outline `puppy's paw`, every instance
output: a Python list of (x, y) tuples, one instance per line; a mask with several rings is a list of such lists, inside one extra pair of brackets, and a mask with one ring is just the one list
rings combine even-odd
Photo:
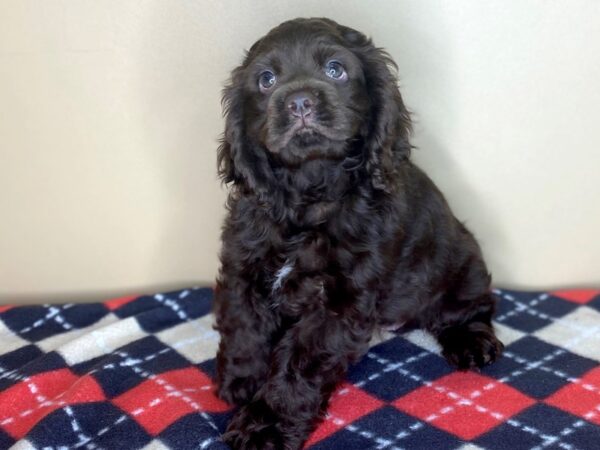
[(254, 402), (239, 409), (232, 419), (222, 439), (225, 443), (229, 444), (234, 450), (282, 450), (290, 448), (285, 445), (284, 438), (277, 426), (277, 422), (272, 415), (272, 411), (261, 402)]
[(253, 377), (232, 377), (231, 379), (225, 380), (218, 385), (217, 392), (217, 396), (229, 404), (234, 405), (242, 405), (247, 403), (251, 400), (258, 388), (258, 381)]
[(492, 328), (485, 324), (481, 323), (472, 323), (467, 325), (454, 327), (445, 330), (440, 336), (439, 341), (442, 347), (442, 353), (449, 363), (461, 370), (467, 370), (473, 368), (481, 368), (486, 365), (494, 362), (501, 354), (504, 346), (497, 338), (494, 333)]
[(233, 450), (286, 450), (289, 448), (284, 445), (281, 434), (277, 430), (273, 424), (265, 428), (261, 429), (234, 430), (228, 431), (223, 437), (223, 441), (229, 445)]

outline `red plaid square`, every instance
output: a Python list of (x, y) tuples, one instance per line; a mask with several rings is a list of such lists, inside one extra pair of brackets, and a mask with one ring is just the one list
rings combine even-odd
[(108, 309), (112, 311), (124, 305), (133, 301), (139, 297), (140, 296), (125, 296), (123, 297), (116, 298), (109, 300), (105, 301), (104, 304)]
[(328, 409), (326, 418), (313, 433), (305, 445), (307, 447), (331, 435), (340, 429), (379, 408), (385, 404), (383, 402), (369, 395), (360, 389), (350, 384), (344, 384), (332, 395)]
[(466, 440), (475, 438), (491, 429), (536, 402), (509, 386), (488, 377), (472, 372), (454, 372), (422, 387), (395, 401), (393, 405), (402, 411), (408, 413), (461, 438)]
[(545, 402), (550, 405), (584, 418), (589, 421), (594, 423), (600, 425), (600, 366), (590, 371), (577, 381), (567, 385), (545, 400)]
[(600, 290), (564, 290), (560, 291), (555, 291), (550, 293), (557, 297), (576, 303), (581, 304), (585, 304), (589, 302), (597, 296), (600, 295)]
[(229, 406), (215, 396), (213, 387), (210, 378), (198, 369), (191, 367), (153, 376), (136, 387), (115, 398), (112, 402), (127, 412), (152, 435), (157, 435), (174, 422), (185, 415), (194, 412), (222, 412), (228, 410)]
[(0, 393), (0, 405), (4, 405), (0, 413), (0, 426), (15, 439), (20, 439), (37, 423), (44, 417), (53, 411), (63, 406), (88, 402), (101, 401), (105, 399), (104, 393), (92, 377), (86, 376), (79, 378), (68, 369), (61, 369), (40, 374), (30, 377)]

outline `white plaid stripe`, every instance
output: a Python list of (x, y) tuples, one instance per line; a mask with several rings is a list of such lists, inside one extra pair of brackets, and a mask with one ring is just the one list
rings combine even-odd
[(34, 329), (39, 327), (43, 325), (50, 320), (54, 320), (66, 330), (70, 330), (74, 327), (70, 323), (66, 321), (62, 315), (60, 315), (61, 310), (66, 310), (76, 305), (73, 304), (54, 305), (44, 304), (43, 306), (49, 310), (45, 317), (42, 318), (35, 321), (32, 325), (25, 327), (17, 332), (18, 334), (23, 335), (28, 333)]
[(83, 431), (73, 412), (72, 408), (69, 406), (63, 407), (63, 409), (70, 419), (71, 427), (73, 431), (77, 436), (79, 440), (73, 447), (79, 447), (85, 445), (87, 449), (92, 450), (98, 449), (98, 446), (91, 442), (91, 437), (87, 436)]
[(181, 300), (187, 297), (191, 292), (187, 290), (178, 294), (178, 299), (169, 298), (164, 294), (155, 294), (154, 299), (167, 307), (177, 314), (179, 318), (197, 328), (197, 330), (203, 337), (216, 336), (215, 331), (211, 332), (200, 322), (210, 316), (211, 318), (213, 314), (208, 314), (198, 318), (192, 318), (187, 315), (179, 302)]
[(15, 369), (8, 371), (0, 367), (0, 379), (7, 379), (15, 381), (23, 381), (28, 377), (25, 375), (23, 375), (19, 373), (18, 369)]
[[(399, 362), (392, 364), (387, 365), (384, 369), (379, 372), (373, 373), (369, 375), (366, 379), (353, 383), (357, 387), (361, 387), (370, 382), (382, 376), (387, 373), (395, 371), (400, 368), (406, 365), (417, 361), (432, 354), (428, 352), (424, 351), (416, 355), (408, 358)], [(368, 352), (367, 355), (368, 358), (374, 359), (378, 358), (377, 355), (371, 352)]]
[(201, 450), (205, 450), (205, 449), (209, 448), (210, 445), (218, 441), (217, 440), (217, 439), (213, 437), (209, 437), (211, 438), (203, 439), (197, 446), (197, 448)]
[(495, 318), (496, 321), (502, 323), (507, 318), (520, 312), (525, 312), (532, 316), (541, 318), (555, 323), (559, 323), (575, 331), (583, 332), (588, 327), (582, 327), (577, 323), (569, 320), (564, 317), (554, 317), (533, 307), (551, 297), (547, 293), (541, 294), (527, 303), (524, 303), (518, 300), (513, 296), (498, 290), (494, 290), (494, 293), (501, 296), (504, 299), (517, 305), (517, 308), (512, 310), (505, 314)]

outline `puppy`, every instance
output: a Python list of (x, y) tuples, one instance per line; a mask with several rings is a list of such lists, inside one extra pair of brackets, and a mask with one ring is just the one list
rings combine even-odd
[(459, 369), (480, 367), (495, 360), (503, 349), (490, 324), (495, 302), (490, 290), (490, 277), (474, 237), (453, 215), (444, 198), (429, 178), (410, 161), (410, 118), (397, 87), (394, 61), (361, 33), (327, 19), (296, 19), (279, 25), (251, 47), (242, 65), (234, 70), (224, 93), (225, 133), (218, 151), (218, 171), (222, 180), (230, 185), (215, 303), (216, 329), (222, 334), (217, 357), (218, 396), (238, 408), (223, 439), (236, 449), (299, 449), (326, 410), (330, 395), (351, 365), (365, 353), (374, 331), (403, 323), (427, 329), (438, 339), (446, 359)]

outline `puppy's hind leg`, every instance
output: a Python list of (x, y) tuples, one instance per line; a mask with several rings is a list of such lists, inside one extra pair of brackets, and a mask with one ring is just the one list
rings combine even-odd
[(503, 345), (496, 336), (491, 322), (495, 307), (496, 300), (491, 292), (489, 287), (490, 279), (484, 264), (480, 259), (475, 259), (462, 272), (458, 282), (450, 289), (434, 304), (426, 318), (425, 327), (435, 335), (442, 348), (442, 354), (451, 364), (462, 370), (473, 368), (480, 368), (487, 364), (494, 362), (502, 353)]

